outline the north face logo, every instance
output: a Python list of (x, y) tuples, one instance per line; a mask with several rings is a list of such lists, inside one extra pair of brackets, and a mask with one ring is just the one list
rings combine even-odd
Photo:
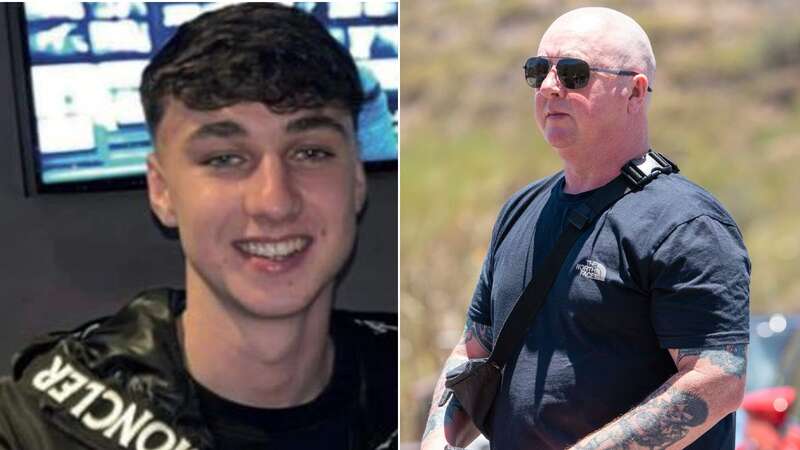
[(602, 264), (596, 261), (586, 260), (584, 264), (577, 264), (576, 268), (579, 272), (580, 275), (586, 278), (601, 281), (605, 281), (606, 277), (606, 267)]

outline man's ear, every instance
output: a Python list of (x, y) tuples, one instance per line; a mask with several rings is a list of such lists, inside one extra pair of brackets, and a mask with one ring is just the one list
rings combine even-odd
[(355, 176), (354, 195), (357, 215), (361, 213), (364, 207), (367, 195), (367, 183), (363, 164), (361, 161), (357, 161), (355, 165)]
[(147, 173), (148, 193), (151, 209), (165, 227), (173, 228), (177, 227), (177, 221), (170, 194), (168, 185), (164, 176), (163, 168), (156, 154), (152, 152), (147, 159)]
[(647, 106), (647, 100), (649, 81), (646, 75), (642, 74), (638, 74), (633, 77), (633, 82), (628, 100), (628, 113), (636, 113)]

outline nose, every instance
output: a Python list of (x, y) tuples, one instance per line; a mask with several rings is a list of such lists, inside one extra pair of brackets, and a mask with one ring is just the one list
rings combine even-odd
[(558, 96), (565, 92), (565, 88), (561, 84), (560, 80), (558, 79), (555, 64), (550, 67), (549, 72), (543, 81), (539, 89), (539, 93), (546, 96)]
[(263, 157), (258, 166), (245, 182), (244, 209), (247, 214), (254, 219), (276, 223), (288, 222), (297, 217), (302, 208), (302, 201), (292, 174), (291, 169), (279, 155), (268, 155)]

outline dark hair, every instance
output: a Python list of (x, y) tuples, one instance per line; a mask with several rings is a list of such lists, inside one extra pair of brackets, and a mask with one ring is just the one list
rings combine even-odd
[(244, 101), (260, 102), (277, 114), (289, 113), (302, 109), (333, 105), (350, 110), (355, 125), (364, 96), (355, 64), (351, 56), (313, 16), (297, 9), (274, 3), (248, 3), (234, 5), (206, 13), (180, 26), (175, 34), (157, 53), (143, 72), (140, 93), (145, 115), (150, 130), (153, 135), (163, 116), (166, 97), (173, 96), (195, 110), (213, 110)]

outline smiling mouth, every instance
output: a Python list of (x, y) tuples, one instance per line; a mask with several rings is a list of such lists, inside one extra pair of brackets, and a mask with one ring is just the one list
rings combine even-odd
[(234, 243), (235, 247), (247, 255), (267, 259), (273, 261), (281, 261), (290, 257), (307, 249), (311, 242), (311, 238), (304, 236), (272, 241), (254, 240), (248, 240), (238, 241)]

